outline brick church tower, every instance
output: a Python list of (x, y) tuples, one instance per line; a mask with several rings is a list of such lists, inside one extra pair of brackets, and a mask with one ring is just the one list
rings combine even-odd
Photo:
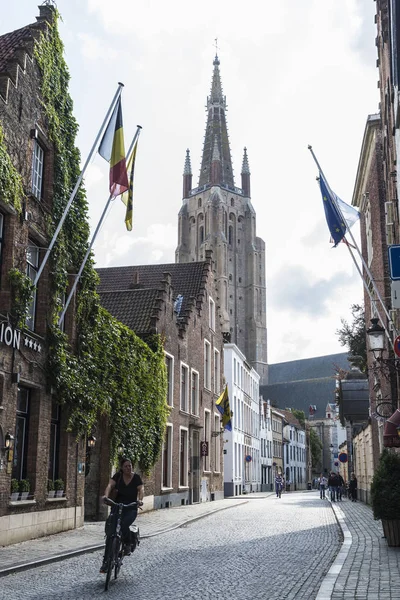
[(181, 263), (205, 260), (205, 251), (213, 250), (213, 269), (216, 280), (218, 313), (226, 339), (236, 344), (261, 377), (260, 384), (267, 384), (266, 280), (265, 275), (265, 242), (256, 235), (256, 214), (250, 199), (250, 172), (246, 147), (244, 151), (241, 173), (241, 188), (235, 186), (226, 119), (226, 99), (223, 94), (219, 68), (220, 62), (217, 54), (213, 63), (214, 68), (210, 95), (207, 99), (207, 121), (198, 187), (192, 189), (192, 172), (189, 150), (187, 150), (183, 177), (183, 203), (179, 213), (178, 242), (175, 261)]

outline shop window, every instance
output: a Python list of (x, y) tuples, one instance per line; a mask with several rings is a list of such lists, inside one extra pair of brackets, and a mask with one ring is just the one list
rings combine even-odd
[(13, 457), (13, 462), (12, 477), (18, 480), (25, 479), (26, 477), (29, 428), (30, 389), (19, 386), (17, 398), (16, 424)]
[(52, 403), (52, 410), (50, 432), (49, 466), (48, 473), (48, 479), (53, 480), (53, 481), (58, 478), (59, 454), (60, 432), (60, 405), (54, 401)]

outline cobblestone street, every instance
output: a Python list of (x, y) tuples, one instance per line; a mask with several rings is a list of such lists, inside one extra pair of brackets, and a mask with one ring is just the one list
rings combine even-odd
[[(251, 499), (248, 503), (211, 515), (173, 531), (144, 540), (139, 550), (125, 560), (118, 580), (111, 582), (107, 597), (121, 600), (136, 597), (142, 600), (180, 600), (197, 598), (218, 600), (295, 599), (311, 600), (316, 597), (322, 579), (329, 569), (341, 545), (342, 534), (329, 503), (307, 494), (284, 494), (280, 500), (274, 497)], [(98, 573), (101, 560), (101, 552), (94, 552), (4, 577), (0, 581), (0, 600), (43, 599), (58, 597), (64, 600), (74, 600), (99, 597), (103, 593), (104, 577)]]

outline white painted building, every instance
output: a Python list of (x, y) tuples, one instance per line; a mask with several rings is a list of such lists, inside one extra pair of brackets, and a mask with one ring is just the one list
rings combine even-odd
[(286, 486), (290, 486), (291, 491), (306, 489), (307, 485), (307, 475), (306, 467), (307, 463), (306, 448), (306, 436), (305, 429), (294, 416), (290, 410), (280, 410), (285, 418), (283, 431), (284, 451), (284, 474)]
[(232, 343), (224, 344), (224, 372), (230, 400), (230, 408), (233, 413), (232, 424), (232, 432), (225, 431), (223, 435), (224, 439), (224, 496), (238, 495), (261, 490), (260, 430), (259, 375), (246, 360), (246, 358), (236, 345)]
[(271, 408), (269, 400), (264, 400), (261, 396), (260, 401), (260, 450), (261, 472), (261, 491), (269, 491), (273, 489), (274, 478), (273, 467), (273, 441), (271, 421)]

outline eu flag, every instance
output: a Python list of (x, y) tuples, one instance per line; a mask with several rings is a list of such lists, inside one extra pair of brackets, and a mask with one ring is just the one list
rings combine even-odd
[(347, 231), (346, 222), (338, 207), (336, 200), (336, 196), (330, 189), (321, 171), (319, 180), (325, 213), (326, 219), (335, 247), (341, 242)]

